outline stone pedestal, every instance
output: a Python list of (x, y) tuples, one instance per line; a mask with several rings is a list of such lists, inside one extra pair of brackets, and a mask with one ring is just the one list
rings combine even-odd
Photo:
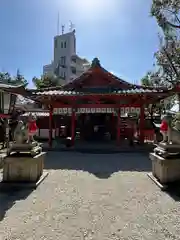
[(174, 144), (163, 143), (159, 143), (155, 149), (154, 150), (155, 153), (160, 156), (167, 158), (171, 158), (177, 156), (175, 157), (180, 157), (180, 145)]
[(14, 143), (10, 146), (9, 151), (9, 153), (13, 152), (22, 153), (31, 153), (32, 156), (34, 156), (41, 152), (42, 150), (41, 144), (37, 142), (34, 142), (30, 143)]
[(27, 185), (28, 183), (35, 186), (42, 176), (43, 174), (43, 170), (44, 162), (45, 152), (42, 152), (34, 157), (30, 155), (32, 154), (26, 154), (20, 153), (22, 154), (14, 153), (10, 154), (4, 161), (3, 168), (3, 183), (10, 183), (23, 184)]
[(180, 158), (172, 158), (168, 159), (158, 155), (155, 153), (150, 153), (150, 158), (152, 161), (152, 173), (155, 178), (162, 184), (166, 184), (171, 183), (176, 181), (180, 181)]

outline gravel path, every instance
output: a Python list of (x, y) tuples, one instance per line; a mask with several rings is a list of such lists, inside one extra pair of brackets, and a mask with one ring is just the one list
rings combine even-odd
[(109, 155), (70, 153), (58, 153), (50, 152), (46, 160), (46, 167), (49, 172), (49, 176), (36, 190), (31, 193), (27, 191), (9, 194), (0, 194), (0, 239), (25, 240), (52, 240), (99, 240), (140, 239), (145, 240), (180, 239), (180, 219), (179, 215), (180, 211), (180, 203), (159, 189), (145, 174), (150, 170), (150, 163), (147, 156), (138, 154), (113, 154)]

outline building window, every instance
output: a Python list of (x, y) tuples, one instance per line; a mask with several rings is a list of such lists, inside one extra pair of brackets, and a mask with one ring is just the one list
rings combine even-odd
[(61, 65), (64, 66), (66, 65), (66, 57), (64, 56), (62, 57), (61, 58)]
[(58, 46), (58, 42), (56, 38), (55, 41), (54, 45), (55, 43), (55, 48), (59, 47)]
[(72, 74), (76, 74), (76, 68), (75, 67), (71, 67)]
[(76, 57), (72, 57), (71, 61), (72, 60), (75, 64), (76, 62)]
[(61, 42), (61, 48), (63, 48), (63, 42)]
[(66, 40), (64, 43), (64, 48), (66, 48)]

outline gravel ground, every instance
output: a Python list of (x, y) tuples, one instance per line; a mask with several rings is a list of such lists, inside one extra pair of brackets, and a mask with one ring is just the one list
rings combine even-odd
[(142, 154), (113, 154), (109, 155), (91, 154), (69, 153), (58, 153), (52, 152), (48, 154), (45, 166), (49, 172), (49, 176), (37, 189), (32, 192), (25, 191), (21, 192), (15, 192), (8, 195), (0, 193), (0, 239), (25, 240), (52, 240), (99, 240), (140, 239), (145, 240), (180, 239), (180, 219), (179, 215), (180, 211), (180, 203), (176, 200), (160, 190), (145, 174), (150, 170), (150, 163), (147, 156)]

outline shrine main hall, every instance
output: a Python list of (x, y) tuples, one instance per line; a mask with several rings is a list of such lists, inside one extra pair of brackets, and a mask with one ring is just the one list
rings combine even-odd
[[(39, 118), (38, 123), (39, 128), (46, 124), (49, 131), (49, 145), (52, 146), (53, 138), (53, 131), (55, 128), (55, 138), (62, 137), (70, 139), (72, 147), (76, 143), (77, 135), (81, 140), (88, 141), (102, 141), (107, 138), (113, 141), (114, 140), (119, 146), (124, 139), (129, 137), (133, 139), (135, 133), (140, 144), (144, 143), (146, 126), (145, 128), (145, 109), (149, 104), (153, 104), (158, 102), (169, 96), (179, 92), (179, 88), (175, 87), (170, 89), (157, 87), (148, 87), (132, 84), (121, 79), (109, 72), (101, 66), (100, 62), (96, 57), (92, 62), (91, 66), (88, 70), (71, 82), (65, 85), (61, 86), (46, 88), (40, 90), (28, 89), (24, 91), (17, 91), (15, 92), (42, 104), (49, 112), (48, 116)], [(62, 128), (65, 133), (62, 134)]]

